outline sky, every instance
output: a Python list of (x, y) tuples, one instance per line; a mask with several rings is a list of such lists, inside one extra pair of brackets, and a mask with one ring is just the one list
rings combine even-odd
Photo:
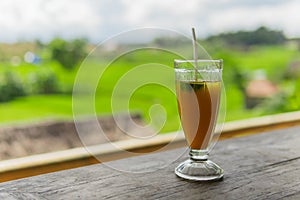
[(55, 37), (61, 37), (67, 39), (72, 39), (78, 37), (84, 37), (95, 43), (99, 42), (112, 36), (128, 30), (146, 27), (166, 28), (181, 32), (185, 34), (189, 34), (191, 27), (195, 27), (200, 38), (204, 38), (210, 35), (225, 32), (241, 30), (253, 30), (263, 25), (278, 30), (282, 30), (289, 37), (300, 37), (300, 11), (300, 0), (191, 0), (0, 0), (0, 42), (12, 43), (10, 42), (33, 40), (38, 39), (44, 41), (48, 41)]

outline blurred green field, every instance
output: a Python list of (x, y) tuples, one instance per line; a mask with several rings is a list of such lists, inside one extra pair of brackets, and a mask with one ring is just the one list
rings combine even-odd
[[(261, 107), (249, 110), (245, 110), (243, 96), (232, 76), (233, 72), (237, 69), (249, 77), (253, 76), (254, 70), (264, 69), (269, 79), (280, 84), (287, 84), (281, 82), (282, 76), (290, 62), (300, 57), (300, 51), (287, 48), (286, 46), (256, 46), (244, 51), (238, 50), (232, 50), (228, 51), (224, 50), (215, 51), (211, 53), (213, 58), (224, 58), (224, 81), (226, 89), (227, 110), (226, 121), (229, 121), (259, 116), (266, 114)], [(16, 73), (26, 82), (31, 73), (44, 70), (53, 72), (57, 75), (60, 85), (65, 92), (58, 94), (37, 95), (21, 97), (5, 103), (0, 103), (0, 124), (15, 123), (22, 123), (32, 121), (38, 121), (50, 119), (71, 119), (73, 115), (72, 108), (72, 88), (76, 76), (77, 70), (69, 71), (64, 69), (57, 63), (51, 60), (46, 60), (39, 64), (35, 65), (22, 63), (19, 67), (12, 66), (8, 63), (0, 63), (0, 73), (7, 71), (12, 71)], [(150, 50), (141, 50), (136, 52), (127, 54), (117, 59), (105, 70), (97, 88), (94, 105), (88, 105), (94, 107), (98, 115), (105, 115), (112, 112), (111, 101), (112, 92), (117, 82), (124, 74), (129, 72), (133, 67), (148, 63), (160, 63), (158, 64), (150, 64), (153, 69), (160, 64), (173, 68), (173, 61), (176, 56), (170, 53)], [(179, 126), (179, 121), (177, 109), (176, 98), (172, 91), (155, 84), (149, 84), (136, 90), (132, 96), (129, 103), (122, 99), (122, 95), (126, 95), (126, 88), (130, 88), (137, 81), (133, 78), (122, 83), (120, 87), (124, 91), (117, 94), (115, 102), (117, 106), (116, 111), (120, 112), (127, 107), (132, 111), (142, 113), (146, 120), (150, 121), (149, 110), (154, 104), (161, 104), (168, 115), (168, 120), (161, 132), (165, 132), (177, 130)], [(154, 78), (158, 81), (174, 81), (174, 75), (167, 70), (161, 73), (156, 70), (137, 73), (138, 79), (148, 78)], [(89, 67), (89, 71), (84, 75), (86, 79), (82, 85), (89, 84), (89, 78), (98, 74), (100, 64), (92, 59), (83, 64)], [(85, 109), (87, 105), (82, 103), (78, 108), (83, 115), (89, 114), (89, 109)], [(156, 115), (163, 113), (159, 110)]]
[[(267, 79), (278, 85), (282, 89), (285, 87), (293, 87), (295, 84), (295, 80), (290, 80), (285, 78), (288, 67), (292, 62), (300, 59), (300, 51), (296, 49), (292, 49), (287, 46), (255, 46), (245, 51), (234, 50), (215, 52), (215, 57), (222, 57), (224, 60), (224, 70), (223, 77), (226, 89), (227, 103), (227, 111), (226, 120), (229, 121), (242, 119), (264, 115), (268, 114), (263, 107), (258, 107), (247, 111), (244, 107), (244, 102), (243, 95), (238, 88), (238, 84), (231, 76), (233, 72), (237, 70), (244, 75), (246, 79), (251, 80), (255, 75), (255, 70), (262, 70), (266, 73)], [(283, 111), (274, 109), (274, 113), (278, 113)], [(300, 108), (300, 101), (297, 107)], [(270, 103), (274, 100), (271, 98)], [(292, 109), (286, 111), (293, 111)]]

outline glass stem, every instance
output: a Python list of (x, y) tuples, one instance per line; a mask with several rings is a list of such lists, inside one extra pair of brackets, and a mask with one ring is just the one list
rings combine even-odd
[(190, 157), (190, 159), (197, 161), (207, 161), (208, 159), (208, 151), (206, 150), (200, 150), (190, 149), (189, 155)]

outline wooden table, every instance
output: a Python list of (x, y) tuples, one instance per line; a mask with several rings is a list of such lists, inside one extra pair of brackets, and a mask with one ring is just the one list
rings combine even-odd
[[(225, 176), (222, 181), (212, 182), (196, 182), (188, 181), (178, 178), (174, 173), (174, 169), (179, 163), (187, 158), (186, 153), (177, 160), (170, 161), (170, 159), (183, 154), (186, 149), (179, 149), (119, 160), (103, 164), (98, 164), (80, 168), (53, 173), (7, 182), (0, 184), (0, 199), (10, 200), (19, 199), (141, 199), (279, 199), (283, 198), (290, 199), (300, 199), (300, 126), (296, 127), (232, 139), (225, 140), (218, 143), (211, 154), (211, 159), (220, 165), (225, 171)], [(136, 173), (121, 172), (113, 169), (107, 166), (113, 166), (116, 168), (126, 168), (130, 170), (142, 171), (156, 167), (163, 167), (163, 168), (152, 172)]]

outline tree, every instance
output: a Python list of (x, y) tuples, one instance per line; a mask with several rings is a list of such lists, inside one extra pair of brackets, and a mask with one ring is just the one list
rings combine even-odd
[(10, 101), (11, 100), (17, 97), (25, 96), (26, 94), (25, 89), (21, 80), (17, 75), (9, 71), (4, 72), (6, 73), (1, 74), (0, 79), (0, 102)]
[(66, 69), (71, 70), (75, 68), (82, 60), (87, 54), (86, 51), (87, 40), (83, 39), (76, 39), (71, 41), (67, 41), (60, 38), (55, 38), (50, 42), (49, 47), (51, 51), (52, 60), (53, 59), (57, 61)]

